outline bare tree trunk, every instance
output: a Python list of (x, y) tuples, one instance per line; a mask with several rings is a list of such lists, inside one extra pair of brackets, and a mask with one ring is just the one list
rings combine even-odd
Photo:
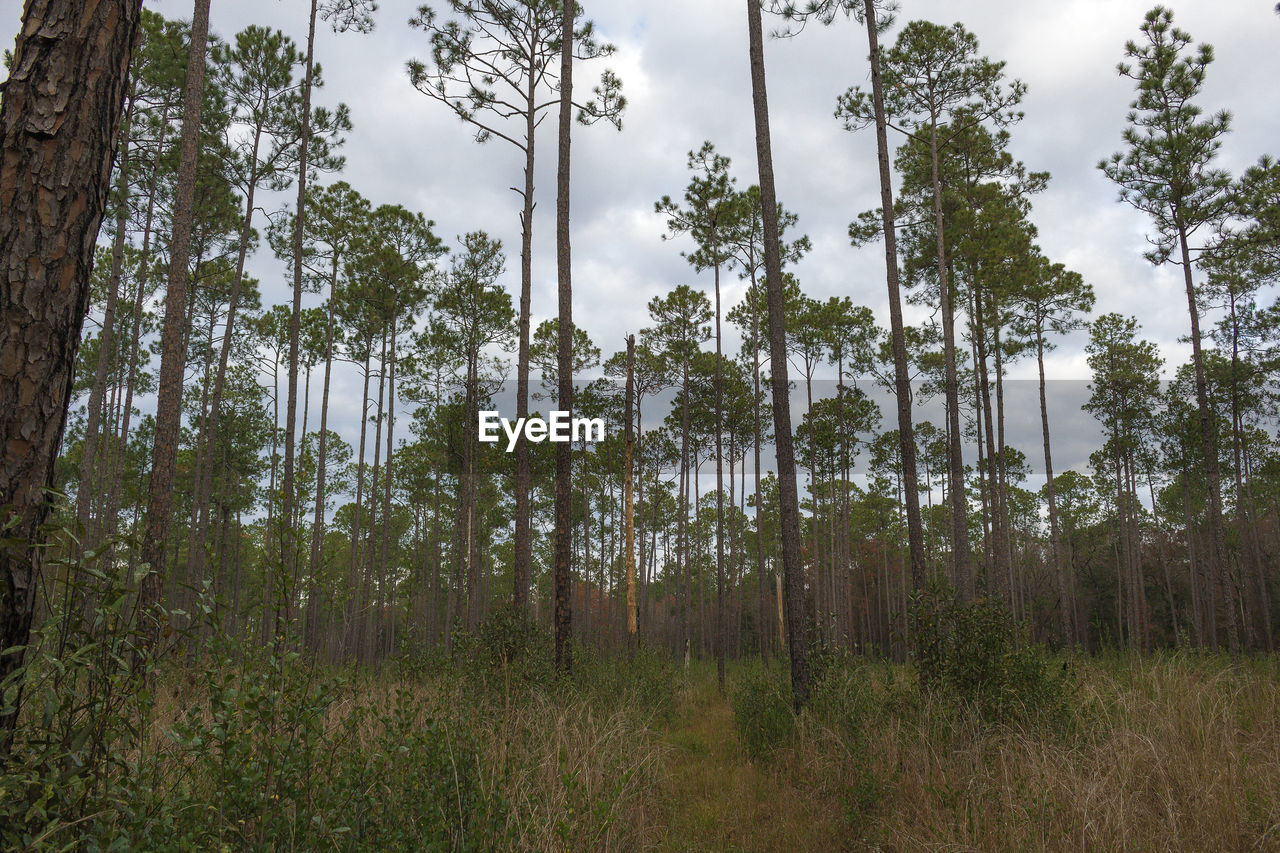
[[(517, 418), (527, 417), (529, 409), (530, 332), (532, 271), (532, 236), (534, 204), (534, 170), (536, 119), (534, 105), (536, 78), (532, 72), (527, 77), (524, 186), (522, 195), (523, 207), (521, 214), (521, 286), (519, 310), (519, 338), (517, 360)], [(518, 437), (515, 453), (516, 476), (515, 481), (515, 527), (513, 547), (513, 605), (518, 614), (528, 616), (532, 557), (531, 508), (530, 504), (531, 474), (528, 443), (522, 434)]]
[(964, 475), (954, 323), (954, 307), (949, 283), (945, 244), (941, 181), (939, 163), (936, 117), (930, 117), (930, 147), (937, 249), (938, 275), (944, 342), (944, 380), (949, 431), (950, 511), (952, 566), (961, 601), (969, 602), (973, 598), (975, 586), (969, 554), (969, 539), (967, 523), (967, 501), (964, 485)]
[(881, 208), (884, 232), (891, 340), (894, 362), (900, 455), (906, 486), (904, 492), (906, 505), (912, 588), (922, 590), (926, 581), (923, 529), (919, 499), (915, 441), (912, 414), (912, 394), (910, 385), (901, 302), (890, 162), (880, 65), (880, 55), (874, 0), (863, 0), (869, 48), (881, 196)]
[[(557, 193), (558, 342), (558, 403), (564, 410), (572, 412), (573, 383), (572, 368), (572, 289), (570, 227), (570, 158), (571, 152), (573, 31), (576, 3), (565, 3), (562, 14)], [(563, 441), (556, 446), (553, 563), (555, 611), (555, 663), (558, 670), (567, 674), (572, 670), (572, 610), (570, 586), (572, 476), (571, 444)]]
[(1047, 393), (1044, 363), (1044, 342), (1042, 326), (1037, 322), (1036, 335), (1036, 345), (1039, 382), (1039, 396), (1046, 478), (1046, 488), (1053, 560), (1058, 599), (1059, 635), (1061, 643), (1068, 648), (1074, 643), (1074, 631), (1072, 621), (1071, 585), (1068, 579), (1068, 568), (1064, 559), (1064, 552), (1059, 526), (1051, 449), (1049, 422), (1047, 410)]
[(322, 391), (317, 460), (316, 489), (311, 548), (308, 571), (307, 608), (307, 618), (304, 628), (304, 646), (314, 655), (318, 650), (318, 604), (314, 599), (315, 589), (318, 582), (320, 556), (325, 530), (324, 510), (326, 494), (327, 424), (333, 355), (335, 311), (338, 256), (335, 251), (331, 269), (325, 347), (325, 367)]
[(112, 467), (109, 490), (100, 531), (102, 537), (112, 537), (116, 531), (118, 509), (123, 485), (123, 467), (127, 449), (140, 346), (142, 316), (150, 265), (151, 241), (157, 190), (160, 156), (164, 148), (165, 133), (169, 126), (168, 103), (162, 112), (161, 127), (149, 182), (147, 211), (144, 220), (142, 245), (137, 267), (137, 281), (133, 306), (130, 356), (119, 441)]
[(979, 464), (980, 477), (986, 504), (984, 516), (985, 549), (988, 561), (987, 585), (992, 587), (992, 574), (1008, 585), (1010, 612), (1017, 618), (1012, 570), (1006, 562), (1001, 548), (1002, 532), (1001, 496), (999, 492), (996, 471), (999, 450), (994, 432), (994, 422), (982, 304), (978, 281), (975, 275), (970, 288), (973, 315), (971, 320), (974, 354), (974, 375), (977, 413), (981, 420), (979, 444), (984, 434), (986, 439), (986, 465)]
[(393, 437), (395, 418), (394, 413), (395, 399), (394, 386), (396, 361), (397, 325), (396, 318), (393, 313), (391, 320), (391, 337), (387, 370), (388, 378), (387, 429), (386, 454), (384, 481), (383, 533), (379, 575), (379, 623), (383, 625), (383, 635), (382, 639), (384, 654), (388, 656), (392, 653), (390, 625), (384, 624), (387, 620), (386, 581), (391, 539), (391, 518)]
[(367, 436), (368, 392), (371, 371), (372, 341), (368, 341), (364, 369), (364, 378), (361, 402), (361, 427), (357, 463), (355, 500), (353, 505), (348, 574), (348, 590), (347, 615), (344, 633), (344, 652), (348, 655), (358, 655), (358, 626), (361, 601), (359, 566), (359, 545), (361, 537), (361, 515), (365, 469), (365, 457)]
[[(233, 338), (235, 320), (242, 287), (248, 247), (253, 237), (252, 222), (257, 179), (256, 165), (248, 183), (245, 205), (245, 216), (242, 225), (237, 259), (229, 301), (226, 323), (220, 349), (218, 367), (212, 390), (208, 416), (203, 423), (200, 438), (205, 459), (211, 458), (218, 438), (220, 410)], [(209, 509), (209, 500), (212, 482), (212, 465), (204, 465), (196, 479), (193, 497), (193, 508), (198, 514), (189, 560), (190, 566), (189, 573), (192, 579), (198, 579), (203, 571)], [(260, 129), (255, 135), (252, 156), (256, 164), (261, 135)]]
[(634, 642), (637, 634), (636, 589), (636, 571), (634, 549), (635, 532), (634, 527), (633, 478), (633, 428), (634, 352), (635, 343), (634, 334), (627, 337), (627, 361), (624, 412), (625, 434), (624, 458), (625, 569), (626, 599), (626, 627), (629, 639)]
[(1191, 325), (1191, 336), (1201, 443), (1208, 491), (1209, 553), (1209, 564), (1221, 593), (1223, 601), (1229, 651), (1233, 659), (1238, 659), (1242, 651), (1236, 611), (1237, 606), (1235, 580), (1231, 575), (1224, 542), (1219, 462), (1217, 452), (1216, 420), (1210, 407), (1199, 326), (1199, 313), (1195, 295), (1190, 256), (1185, 229), (1179, 221), (1179, 245)]
[(762, 416), (763, 404), (760, 379), (760, 345), (759, 308), (760, 302), (757, 289), (757, 277), (754, 267), (751, 272), (751, 284), (753, 339), (756, 346), (753, 355), (753, 397), (755, 405), (753, 416), (754, 438), (753, 442), (756, 504), (755, 509), (757, 570), (758, 574), (760, 627), (759, 632), (760, 653), (762, 661), (767, 661), (769, 653), (769, 637), (766, 629), (767, 615), (765, 569), (765, 553), (762, 528), (763, 496), (760, 489), (761, 479)]
[(690, 572), (688, 557), (689, 545), (689, 524), (688, 520), (690, 483), (688, 446), (690, 425), (688, 408), (689, 380), (687, 356), (682, 367), (681, 393), (682, 397), (681, 423), (680, 478), (677, 513), (677, 565), (676, 569), (678, 626), (676, 654), (678, 658), (684, 655), (688, 642), (688, 620), (689, 598), (687, 591), (689, 587), (687, 579)]
[(757, 153), (763, 211), (770, 340), (777, 342), (771, 349), (773, 398), (783, 565), (783, 572), (787, 589), (785, 608), (791, 666), (793, 701), (797, 711), (807, 703), (809, 694), (808, 635), (804, 607), (803, 569), (801, 561), (799, 516), (785, 349), (785, 310), (779, 239), (776, 192), (773, 171), (763, 50), (761, 11), (757, 0), (747, 0), (749, 47)]
[[(716, 576), (717, 590), (715, 638), (718, 688), (721, 694), (725, 693), (726, 624), (725, 601), (724, 530), (724, 497), (722, 437), (723, 427), (722, 350), (719, 266), (717, 262), (714, 268), (716, 354), (715, 383), (716, 432), (715, 439), (717, 491), (716, 496)], [(712, 233), (712, 243), (716, 239)]]
[(279, 605), (284, 617), (277, 643), (281, 643), (289, 621), (298, 571), (298, 532), (295, 526), (295, 450), (302, 281), (303, 236), (306, 217), (306, 195), (308, 172), (308, 152), (311, 134), (311, 106), (313, 79), (315, 30), (318, 0), (311, 0), (309, 16), (305, 73), (302, 88), (302, 121), (299, 143), (298, 193), (293, 240), (293, 288), (289, 330), (288, 384), (285, 422), (282, 519), (281, 530), (281, 563), (286, 584)]
[[(375, 644), (376, 623), (373, 614), (374, 606), (373, 580), (375, 569), (375, 527), (379, 519), (377, 492), (379, 482), (378, 478), (381, 466), (382, 432), (384, 409), (384, 386), (386, 379), (387, 357), (387, 336), (384, 328), (381, 338), (381, 352), (379, 364), (379, 381), (375, 421), (374, 454), (371, 475), (369, 503), (369, 520), (366, 541), (364, 573), (361, 583), (364, 605), (359, 622), (359, 637), (358, 652), (366, 663), (372, 663)], [(387, 520), (381, 519), (384, 526)]]
[[(96, 491), (93, 487), (103, 400), (110, 366), (115, 360), (115, 322), (116, 306), (123, 276), (123, 265), (128, 217), (129, 176), (129, 139), (123, 139), (117, 176), (119, 195), (112, 252), (112, 259), (98, 357), (88, 403), (77, 499), (77, 516), (82, 554), (95, 544), (90, 531), (91, 509)], [(124, 124), (127, 128), (131, 122), (134, 103), (131, 95), (125, 110)]]
[[(187, 306), (188, 272), (202, 103), (203, 97), (210, 0), (195, 0), (184, 97), (177, 185), (169, 250), (168, 287), (165, 304), (165, 321), (161, 339), (161, 358), (151, 476), (147, 504), (147, 525), (142, 541), (141, 560), (149, 568), (140, 588), (140, 611), (153, 610), (159, 604), (161, 585), (165, 575), (164, 550), (171, 516), (172, 495), (181, 420), (181, 403), (185, 362), (185, 318)], [(148, 639), (153, 643), (158, 638), (158, 616), (154, 616)]]

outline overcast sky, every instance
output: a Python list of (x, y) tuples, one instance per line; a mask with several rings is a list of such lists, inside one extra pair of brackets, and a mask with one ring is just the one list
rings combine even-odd
[[(696, 276), (680, 255), (684, 243), (661, 240), (665, 225), (652, 206), (664, 193), (678, 197), (687, 183), (686, 153), (708, 139), (730, 158), (740, 187), (757, 182), (744, 7), (742, 2), (584, 1), (586, 13), (618, 51), (611, 58), (577, 66), (575, 86), (588, 85), (606, 65), (619, 73), (629, 102), (621, 134), (606, 125), (575, 129), (573, 169), (574, 318), (607, 354), (624, 347), (624, 336), (648, 324), (647, 301), (682, 282), (710, 290), (709, 276)], [(899, 24), (918, 17), (946, 24), (960, 21), (978, 37), (983, 55), (1007, 62), (1006, 73), (1027, 83), (1024, 121), (1012, 129), (1011, 152), (1031, 169), (1051, 172), (1050, 188), (1036, 199), (1033, 214), (1045, 255), (1082, 273), (1098, 294), (1097, 310), (1135, 314), (1172, 364), (1185, 357), (1186, 303), (1175, 267), (1153, 268), (1142, 257), (1148, 225), (1143, 215), (1117, 202), (1115, 189), (1096, 168), (1097, 161), (1117, 150), (1134, 85), (1114, 71), (1150, 4), (1125, 0), (1027, 0), (903, 0)], [(519, 153), (501, 140), (477, 146), (468, 127), (409, 85), (404, 62), (428, 54), (427, 36), (407, 25), (418, 3), (382, 0), (372, 35), (320, 33), (317, 52), (326, 80), (318, 104), (348, 103), (355, 127), (346, 144), (346, 180), (375, 203), (399, 203), (423, 212), (447, 241), (478, 228), (500, 237), (510, 252), (506, 287), (518, 292), (518, 209)], [(794, 40), (769, 40), (765, 46), (778, 196), (813, 242), (814, 251), (794, 269), (807, 293), (819, 299), (846, 294), (887, 322), (882, 249), (850, 249), (846, 226), (861, 211), (879, 205), (874, 132), (847, 133), (833, 116), (836, 97), (852, 85), (868, 86), (865, 32), (846, 19), (828, 28), (813, 25)], [(1218, 51), (1200, 103), (1208, 111), (1226, 108), (1233, 114), (1233, 132), (1224, 142), (1219, 164), (1237, 174), (1265, 152), (1280, 154), (1280, 120), (1275, 81), (1280, 79), (1280, 22), (1271, 0), (1185, 0), (1173, 4), (1175, 23)], [(539, 139), (533, 306), (535, 324), (556, 312), (554, 248), (555, 117)], [(300, 0), (213, 0), (211, 28), (226, 38), (251, 23), (279, 27), (299, 42), (305, 38), (307, 3)], [(264, 251), (250, 264), (270, 303), (288, 299), (285, 266)], [(1080, 335), (1050, 357), (1051, 378), (1088, 379)], [(17, 0), (0, 0), (0, 35), (10, 45), (22, 8)], [(168, 17), (190, 18), (190, 2), (163, 0), (146, 5)], [(724, 291), (726, 311), (744, 290), (735, 280)], [(1032, 363), (1013, 365), (1014, 376), (1034, 376)], [(353, 378), (336, 399), (358, 398)]]

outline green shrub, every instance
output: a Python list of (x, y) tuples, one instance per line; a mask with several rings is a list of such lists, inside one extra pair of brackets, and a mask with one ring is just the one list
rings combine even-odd
[(745, 666), (741, 674), (735, 681), (730, 692), (730, 701), (739, 738), (753, 758), (767, 758), (776, 748), (789, 744), (795, 736), (796, 720), (792, 705), (790, 687), (785, 671), (753, 664)]
[[(136, 799), (140, 785), (134, 757), (142, 741), (152, 705), (146, 677), (154, 665), (134, 620), (138, 577), (131, 578), (104, 558), (115, 542), (86, 555), (82, 562), (61, 555), (76, 550), (66, 531), (50, 527), (50, 558), (44, 567), (50, 615), (32, 631), (22, 664), (0, 686), (0, 705), (10, 712), (21, 698), (21, 711), (9, 754), (0, 770), (0, 849), (60, 848), (108, 824), (119, 809)], [(4, 649), (2, 654), (16, 654), (20, 649)], [(98, 849), (91, 841), (84, 848)], [(5, 540), (0, 548), (15, 544)]]
[(1022, 636), (1009, 611), (1001, 602), (981, 598), (967, 604), (961, 603), (951, 587), (936, 582), (914, 598), (910, 612), (912, 651), (923, 690), (948, 698), (973, 711), (989, 723), (1036, 720), (1060, 722), (1066, 718), (1067, 680), (1065, 674), (1056, 675), (1047, 651)]

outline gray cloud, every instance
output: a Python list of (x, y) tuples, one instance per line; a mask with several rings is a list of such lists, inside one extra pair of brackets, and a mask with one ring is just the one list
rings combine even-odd
[[(663, 194), (678, 196), (688, 181), (684, 154), (708, 138), (730, 157), (741, 187), (756, 181), (744, 13), (740, 3), (613, 2), (586, 3), (602, 35), (619, 45), (616, 56), (578, 71), (578, 86), (588, 85), (606, 64), (620, 71), (630, 103), (622, 134), (604, 126), (574, 130), (574, 316), (607, 354), (621, 347), (624, 335), (648, 324), (646, 302), (679, 282), (710, 288), (709, 276), (696, 276), (678, 254), (686, 244), (666, 241), (652, 203)], [(1035, 203), (1034, 216), (1046, 254), (1083, 273), (1098, 291), (1098, 310), (1136, 314), (1167, 357), (1169, 371), (1187, 354), (1185, 298), (1173, 268), (1153, 269), (1141, 256), (1147, 224), (1142, 215), (1116, 202), (1114, 190), (1094, 164), (1117, 149), (1133, 86), (1113, 70), (1150, 3), (1079, 0), (1015, 3), (980, 0), (904, 0), (901, 20), (961, 21), (980, 38), (983, 53), (1007, 61), (1007, 73), (1028, 83), (1025, 120), (1013, 130), (1012, 151), (1031, 168), (1051, 170), (1054, 181)], [(400, 203), (425, 212), (445, 239), (480, 227), (503, 239), (511, 256), (506, 286), (518, 289), (516, 195), (508, 190), (520, 177), (519, 155), (501, 140), (476, 146), (467, 127), (408, 85), (404, 61), (427, 52), (425, 35), (406, 26), (417, 4), (384, 0), (373, 35), (321, 33), (317, 50), (327, 81), (319, 103), (348, 102), (356, 126), (347, 143), (345, 179), (376, 203)], [(806, 290), (818, 298), (848, 294), (887, 321), (880, 247), (851, 250), (844, 230), (858, 212), (879, 204), (873, 134), (847, 134), (832, 116), (835, 98), (850, 85), (867, 85), (865, 35), (846, 21), (765, 45), (779, 197), (814, 241), (814, 252), (795, 268)], [(1280, 22), (1269, 3), (1197, 2), (1176, 2), (1177, 24), (1218, 48), (1202, 102), (1205, 109), (1231, 108), (1235, 130), (1222, 149), (1221, 165), (1238, 172), (1280, 140), (1273, 81), (1280, 76)], [(539, 149), (533, 308), (536, 320), (555, 315), (554, 216), (554, 114), (543, 126)], [(212, 27), (225, 38), (251, 22), (283, 28), (297, 40), (305, 36), (305, 1), (217, 0), (212, 9)], [(1047, 362), (1051, 377), (1086, 379), (1082, 334), (1063, 341)], [(262, 280), (265, 302), (287, 300), (286, 267), (266, 252), (257, 253), (249, 271)], [(335, 400), (358, 399), (359, 377), (345, 367), (336, 378)], [(16, 33), (21, 3), (0, 0), (0, 34)], [(170, 17), (189, 17), (189, 3), (164, 0), (151, 7)], [(334, 417), (351, 440), (358, 415), (344, 405)], [(743, 291), (735, 281), (726, 285), (726, 309)], [(1034, 364), (1013, 364), (1014, 376), (1033, 377)]]

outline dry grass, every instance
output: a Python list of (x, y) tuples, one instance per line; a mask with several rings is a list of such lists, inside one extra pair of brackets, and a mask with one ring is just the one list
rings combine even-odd
[(922, 703), (899, 713), (883, 712), (906, 675), (900, 671), (872, 687), (879, 709), (849, 727), (809, 718), (804, 721), (799, 746), (779, 759), (805, 772), (815, 790), (829, 795), (858, 790), (874, 792), (862, 810), (848, 815), (860, 847), (894, 850), (1280, 850), (1280, 679), (1275, 661), (1233, 667), (1224, 661), (1175, 655), (1130, 661), (1077, 662), (1079, 685), (1066, 729), (982, 727), (937, 704)]
[[(373, 743), (396, 694), (408, 693), (422, 712), (467, 735), (484, 799), (504, 804), (492, 849), (625, 851), (638, 850), (1082, 850), (1280, 850), (1280, 659), (1232, 664), (1220, 658), (1167, 654), (1154, 657), (1072, 661), (1076, 684), (1067, 721), (1059, 725), (989, 726), (920, 695), (909, 668), (855, 663), (842, 688), (799, 721), (797, 739), (765, 761), (752, 761), (737, 738), (731, 709), (716, 690), (711, 668), (695, 666), (681, 682), (670, 718), (652, 718), (631, 696), (558, 687), (481, 689), (456, 674), (415, 678), (360, 676), (345, 686), (325, 717), (326, 736), (341, 737), (343, 721), (362, 705), (377, 713), (363, 714), (357, 741)], [(208, 699), (204, 684), (177, 679), (159, 688), (153, 721), (157, 730)], [(150, 747), (168, 751), (165, 739), (153, 736)]]

